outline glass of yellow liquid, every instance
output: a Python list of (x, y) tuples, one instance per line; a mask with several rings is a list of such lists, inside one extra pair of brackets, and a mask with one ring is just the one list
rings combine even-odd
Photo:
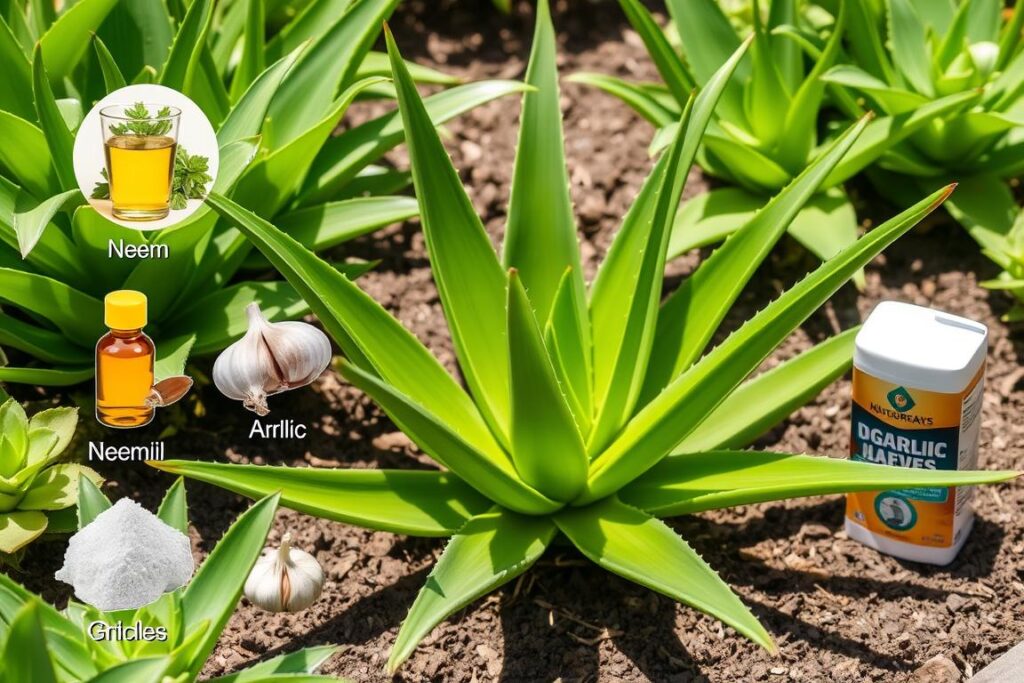
[(116, 105), (103, 108), (100, 113), (103, 134), (107, 174), (113, 215), (120, 219), (134, 221), (151, 221), (166, 217), (170, 210), (170, 201), (181, 112), (178, 108), (157, 104), (136, 103), (129, 105)]

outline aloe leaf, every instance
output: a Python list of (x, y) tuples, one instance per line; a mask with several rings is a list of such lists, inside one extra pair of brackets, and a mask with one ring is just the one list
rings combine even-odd
[(194, 333), (188, 333), (168, 339), (161, 339), (158, 347), (154, 364), (154, 380), (158, 382), (170, 377), (184, 375), (184, 368), (196, 338)]
[(51, 161), (62, 189), (69, 190), (77, 188), (77, 184), (72, 163), (72, 151), (74, 143), (74, 137), (65, 122), (58, 107), (44, 66), (41, 48), (37, 43), (33, 56), (33, 94), (38, 119), (47, 142)]
[(507, 279), (480, 219), (477, 215), (407, 71), (392, 37), (388, 31), (387, 40), (406, 137), (423, 230), (430, 258), (433, 276), (442, 302), (461, 369), (483, 415), (500, 441), (506, 444), (509, 432), (508, 347), (504, 307)]
[[(778, 70), (771, 47), (774, 38), (766, 31), (760, 15), (759, 5), (755, 1), (753, 16), (753, 34), (756, 38), (751, 49), (751, 78), (744, 92), (744, 112), (751, 131), (765, 148), (775, 148), (779, 143), (786, 125), (785, 116), (790, 108), (790, 95), (783, 84), (781, 75)], [(788, 133), (791, 138), (796, 131), (789, 130)]]
[(511, 453), (517, 472), (527, 484), (556, 500), (568, 501), (585, 485), (588, 461), (582, 438), (546, 350), (530, 299), (515, 269), (509, 273), (508, 301), (507, 305), (511, 393)]
[(1016, 52), (1016, 49), (1021, 37), (1022, 26), (1024, 28), (1024, 6), (1015, 3), (1011, 17), (1002, 30), (1002, 34), (999, 41), (999, 59), (996, 66), (996, 70), (1004, 70)]
[(877, 102), (883, 111), (891, 115), (903, 114), (918, 108), (928, 103), (929, 99), (923, 95), (912, 91), (890, 85), (852, 64), (840, 64), (833, 67), (821, 76), (822, 81), (855, 89), (868, 95)]
[(239, 63), (236, 67), (231, 83), (230, 94), (232, 102), (237, 100), (255, 79), (265, 69), (264, 52), (265, 14), (265, 0), (247, 0), (247, 5), (245, 28), (242, 41), (242, 55)]
[(789, 172), (775, 161), (752, 147), (723, 134), (709, 133), (704, 136), (704, 142), (707, 152), (719, 158), (736, 182), (755, 193), (773, 192), (785, 186), (792, 178)]
[(569, 508), (554, 517), (556, 525), (582, 553), (595, 563), (611, 572), (704, 612), (734, 628), (740, 633), (773, 653), (777, 650), (772, 638), (749, 610), (710, 566), (682, 539), (662, 522), (611, 497), (584, 508)]
[(118, 65), (106, 46), (98, 35), (93, 35), (93, 45), (102, 74), (106, 93), (108, 94), (127, 85)]
[(34, 599), (22, 607), (16, 615), (7, 630), (3, 651), (3, 659), (5, 663), (5, 681), (12, 683), (58, 683), (50, 657), (39, 612), (38, 599)]
[(553, 538), (556, 530), (549, 518), (520, 515), (504, 510), (497, 510), (474, 516), (454, 535), (431, 572), (402, 625), (388, 659), (387, 668), (390, 675), (411, 655), (417, 645), (439, 622), (523, 573), (540, 557)]
[(524, 482), (504, 452), (481, 452), (465, 442), (460, 435), (424, 408), (387, 384), (343, 361), (339, 370), (343, 377), (373, 398), (396, 424), (424, 451), (444, 466), (489, 497), (505, 507), (527, 514), (541, 514), (556, 509), (559, 505)]
[[(392, 224), (402, 222), (418, 215), (418, 204), (415, 198), (403, 196), (369, 196), (322, 204), (284, 213), (275, 219), (277, 226), (311, 251), (319, 253), (325, 250)], [(261, 265), (262, 259), (246, 263), (246, 267)]]
[(265, 157), (256, 162), (241, 179), (233, 194), (235, 200), (260, 215), (273, 215), (303, 182), (306, 172), (324, 143), (338, 125), (342, 116), (359, 92), (384, 79), (370, 78), (352, 84), (333, 103), (325, 115), (288, 142), (275, 148)]
[(979, 174), (968, 178), (960, 185), (954, 201), (950, 202), (946, 207), (955, 220), (961, 224), (982, 247), (1000, 251), (1003, 247), (1003, 239), (1010, 234), (1017, 216), (1022, 215), (1012, 192), (1006, 183), (995, 177), (983, 174)]
[(102, 302), (74, 289), (62, 282), (44, 276), (6, 268), (0, 268), (0, 299), (26, 309), (47, 319), (71, 339), (96, 339), (103, 335), (102, 318)]
[(60, 191), (60, 184), (50, 160), (50, 154), (45, 135), (40, 129), (28, 121), (8, 112), (0, 110), (0, 163), (22, 187), (38, 198), (47, 197)]
[(353, 3), (353, 0), (315, 0), (310, 2), (280, 31), (266, 45), (266, 55), (268, 59), (275, 59), (294, 50), (307, 41), (318, 39), (330, 28), (335, 20), (346, 12)]
[(716, 450), (709, 452), (669, 456), (619, 493), (622, 500), (661, 517), (693, 513), (712, 509), (805, 496), (886, 489), (984, 484), (1007, 481), (1020, 475), (1012, 471), (946, 471), (906, 468), (818, 456), (765, 452)]
[[(789, 234), (820, 259), (824, 262), (857, 240), (857, 219), (855, 210), (849, 198), (841, 187), (833, 187), (812, 197), (789, 226)], [(863, 289), (865, 283), (862, 269), (854, 275), (853, 281), (859, 289)]]
[(25, 119), (34, 117), (31, 69), (30, 64), (4, 17), (0, 15), (0, 60), (5, 66), (5, 85), (0, 90), (0, 109)]
[[(314, 672), (342, 648), (335, 646), (315, 646), (277, 656), (246, 668), (242, 671), (213, 679), (219, 683), (256, 683), (276, 681), (287, 683), (294, 680), (298, 683), (304, 683), (303, 677), (293, 678), (289, 675)], [(319, 679), (314, 677), (314, 680), (337, 680), (324, 677)]]
[[(166, 325), (170, 329), (188, 330), (197, 337), (192, 351), (197, 355), (205, 355), (223, 348), (241, 337), (248, 328), (247, 318), (244, 311), (248, 304), (256, 302), (265, 316), (272, 321), (293, 320), (308, 312), (309, 307), (290, 284), (277, 281), (264, 282), (246, 281), (213, 292), (198, 298), (188, 307), (172, 316)], [(220, 311), (219, 316), (211, 316), (209, 311)]]
[(203, 111), (215, 129), (219, 128), (230, 109), (232, 101), (223, 80), (214, 63), (208, 44), (204, 42), (200, 49), (199, 58), (195, 74), (190, 83), (186, 93)]
[[(457, 76), (451, 75), (435, 69), (407, 61), (406, 65), (415, 82), (422, 84), (430, 84), (448, 86), (460, 85), (464, 81)], [(390, 60), (386, 53), (371, 50), (365, 56), (356, 75), (357, 79), (373, 76), (381, 76), (390, 78), (391, 74)]]
[(916, 91), (929, 97), (934, 97), (935, 93), (932, 81), (931, 68), (931, 50), (928, 43), (924, 25), (913, 6), (909, 0), (886, 0), (889, 35), (892, 46), (894, 62)]
[(6, 382), (44, 386), (58, 387), (75, 385), (92, 378), (95, 370), (91, 364), (87, 366), (47, 368), (0, 367), (0, 382)]
[(683, 63), (648, 10), (636, 0), (620, 0), (619, 3), (633, 28), (641, 38), (663, 81), (681, 107), (685, 104), (696, 84)]
[(181, 596), (182, 632), (186, 634), (203, 622), (209, 622), (210, 626), (189, 668), (190, 674), (196, 676), (215, 646), (220, 634), (231, 615), (242, 592), (244, 582), (260, 554), (271, 526), (280, 496), (275, 493), (262, 499), (237, 518), (204, 561)]
[[(342, 200), (363, 197), (380, 196), (394, 194), (408, 188), (412, 183), (411, 172), (390, 168), (374, 164), (368, 164), (359, 170), (357, 174), (335, 194), (337, 200)], [(300, 202), (299, 206), (306, 206), (305, 202)]]
[(326, 330), (340, 345), (350, 361), (366, 370), (374, 369), (387, 382), (429, 410), (443, 422), (454, 426), (470, 444), (487, 452), (499, 448), (470, 398), (422, 344), (384, 309), (343, 275), (283, 233), (224, 197), (211, 193), (206, 200), (218, 213), (233, 222), (305, 299)]
[(684, 201), (676, 215), (669, 244), (667, 258), (673, 259), (693, 249), (721, 242), (740, 227), (748, 223), (765, 204), (767, 199), (763, 195), (751, 193), (743, 188), (726, 186), (713, 188)]
[(92, 522), (100, 514), (111, 507), (111, 503), (94, 482), (89, 477), (80, 477), (78, 481), (77, 511), (79, 529), (83, 528)]
[(853, 147), (825, 181), (824, 187), (830, 187), (841, 183), (863, 170), (912, 134), (920, 130), (933, 120), (944, 117), (976, 102), (980, 96), (978, 92), (965, 92), (934, 100), (911, 112), (896, 116), (873, 119)]
[(573, 279), (567, 268), (556, 293), (550, 317), (544, 328), (544, 341), (553, 364), (557, 379), (568, 401), (580, 433), (588, 435), (592, 426), (593, 411), (592, 378), (590, 363), (592, 351), (592, 337), (584, 333), (578, 311), (572, 284)]
[[(25, 210), (16, 210), (13, 217), (13, 227), (17, 235), (22, 258), (27, 258), (38, 243), (53, 217), (59, 212), (83, 203), (84, 199), (79, 189), (75, 188), (48, 198), (32, 207), (18, 207)], [(64, 126), (62, 121), (59, 125)]]
[(117, 0), (79, 0), (58, 18), (38, 40), (47, 65), (49, 78), (54, 82), (59, 82), (63, 78), (69, 76), (87, 50), (90, 38), (117, 3)]
[(282, 505), (304, 513), (362, 527), (409, 535), (435, 537), (452, 535), (471, 517), (485, 511), (493, 505), (489, 500), (453, 474), (437, 471), (303, 468), (224, 464), (196, 461), (169, 460), (148, 462), (153, 468), (216, 485), (254, 499), (280, 491)]
[[(678, 32), (686, 60), (698, 85), (704, 86), (722, 65), (740, 48), (741, 42), (731, 24), (715, 0), (667, 0), (666, 5)], [(735, 78), (725, 86), (718, 112), (720, 117), (739, 123), (744, 121), (743, 104), (743, 90), (750, 77), (751, 69), (749, 63), (737, 64)]]
[[(75, 280), (93, 285), (88, 293), (99, 295), (122, 287), (125, 281), (138, 264), (129, 259), (110, 258), (110, 243), (137, 246), (147, 244), (145, 233), (113, 223), (105, 218), (89, 205), (82, 205), (72, 215), (72, 240), (71, 251), (88, 272)], [(51, 235), (64, 235), (60, 230), (46, 230), (42, 235), (41, 243), (36, 246), (30, 255), (38, 255)]]
[(271, 65), (257, 77), (237, 102), (228, 114), (217, 133), (218, 142), (222, 147), (239, 140), (257, 135), (262, 129), (269, 105), (282, 80), (301, 54), (301, 50), (295, 50)]
[[(307, 206), (335, 198), (363, 170), (404, 139), (405, 134), (400, 112), (395, 110), (330, 138), (323, 146), (312, 166), (297, 201), (298, 206)], [(427, 97), (423, 102), (434, 125), (438, 125), (479, 105), (506, 95), (526, 90), (527, 86), (521, 82), (492, 80), (468, 83)]]
[(765, 308), (687, 371), (678, 377), (633, 418), (620, 435), (596, 461), (589, 478), (587, 492), (577, 500), (579, 504), (596, 500), (619, 489), (655, 464), (711, 413), (760, 362), (819, 306), (861, 267), (943, 202), (955, 186), (948, 185), (875, 229), (817, 269)]
[[(844, 1), (840, 5), (839, 14), (832, 28), (832, 33), (814, 65), (793, 96), (789, 107), (784, 116), (784, 131), (779, 140), (778, 156), (786, 167), (794, 170), (804, 168), (816, 143), (816, 123), (826, 86), (820, 77), (835, 61), (839, 53), (841, 40), (846, 28), (848, 2)], [(773, 36), (773, 43), (789, 43)]]
[(172, 18), (168, 11), (167, 3), (154, 0), (119, 0), (96, 31), (97, 35), (104, 41), (120, 71), (126, 77), (135, 75), (146, 66), (159, 67), (166, 59), (174, 39), (174, 26), (178, 25), (183, 15)]
[(159, 80), (159, 84), (181, 91), (187, 91), (190, 87), (195, 74), (199, 68), (199, 62), (212, 16), (213, 5), (211, 0), (196, 0), (191, 4), (177, 33), (166, 61), (163, 65)]
[(744, 447), (802, 406), (849, 369), (852, 363), (853, 349), (858, 327), (843, 332), (756, 376), (740, 385), (702, 422), (678, 444), (672, 453), (695, 453), (709, 450)]
[(994, 42), (998, 40), (1003, 3), (997, 0), (971, 0), (971, 10), (968, 14), (967, 37), (971, 44), (984, 41)]
[[(625, 421), (636, 403), (649, 359), (663, 276), (668, 237), (692, 158), (684, 160), (683, 153), (692, 118), (693, 98), (684, 113), (673, 142), (646, 180), (614, 240), (593, 284), (590, 303), (593, 332), (594, 394), (596, 413), (593, 428), (588, 436), (587, 451), (592, 454), (603, 448)], [(694, 124), (693, 136), (700, 137), (700, 125)], [(696, 151), (691, 144), (691, 155)]]
[[(796, 92), (803, 77), (803, 66), (799, 46), (789, 40), (779, 40), (772, 38), (770, 42), (772, 58), (775, 63), (784, 85), (789, 93)], [(796, 24), (800, 18), (796, 0), (776, 0), (769, 3), (767, 24), (766, 28), (769, 35), (774, 35), (775, 29), (781, 26)]]
[(165, 680), (165, 674), (171, 662), (169, 657), (149, 657), (123, 662), (103, 671), (89, 680), (89, 683), (160, 683)]
[[(589, 330), (581, 265), (564, 151), (556, 56), (555, 34), (546, 0), (538, 2), (535, 32), (525, 80), (533, 89), (523, 94), (520, 126), (502, 255), (504, 267), (517, 269), (539, 320), (548, 321), (557, 288), (567, 269), (571, 267), (570, 284), (577, 305), (578, 327), (589, 337)], [(545, 244), (543, 250), (535, 247), (539, 244)]]
[(667, 108), (653, 95), (639, 86), (620, 78), (604, 74), (583, 72), (574, 74), (567, 77), (568, 81), (596, 87), (620, 99), (653, 125), (659, 128), (678, 121), (681, 110), (673, 111)]
[(663, 304), (657, 318), (650, 364), (645, 378), (643, 395), (646, 402), (652, 399), (677, 376), (691, 366), (700, 356), (744, 287), (778, 240), (813, 196), (828, 175), (851, 146), (868, 123), (866, 116), (832, 143), (827, 150), (709, 257), (697, 269)]
[(372, 45), (379, 32), (381, 24), (392, 12), (399, 0), (355, 0), (346, 10), (302, 55), (281, 84), (270, 105), (269, 116), (273, 122), (272, 133), (268, 138), (269, 149), (276, 149), (296, 138), (322, 117), (333, 101), (338, 90), (351, 84), (362, 58)]
[(184, 534), (188, 535), (188, 509), (184, 479), (179, 477), (167, 491), (157, 511), (157, 516), (161, 521)]
[(601, 450), (630, 416), (639, 397), (652, 346), (669, 236), (683, 188), (702, 136), (721, 95), (750, 43), (749, 39), (743, 43), (712, 77), (684, 112), (674, 142), (658, 162), (627, 215), (593, 284), (590, 303), (593, 332), (594, 397), (598, 410), (587, 444), (591, 456)]

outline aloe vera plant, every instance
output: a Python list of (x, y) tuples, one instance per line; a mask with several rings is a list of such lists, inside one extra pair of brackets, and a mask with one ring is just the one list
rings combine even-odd
[(43, 410), (29, 418), (19, 402), (9, 397), (0, 406), (0, 558), (17, 553), (45, 532), (65, 531), (63, 520), (54, 518), (76, 505), (80, 479), (96, 482), (102, 481), (101, 477), (89, 467), (73, 463), (57, 463), (73, 438), (78, 420), (77, 409), (65, 407)]
[[(818, 6), (812, 18), (805, 16), (797, 0), (754, 1), (750, 12), (752, 44), (749, 57), (740, 63), (725, 89), (696, 158), (706, 173), (729, 183), (685, 202), (675, 221), (670, 258), (694, 247), (718, 242), (744, 224), (752, 214), (828, 148), (819, 128), (823, 110), (831, 103), (858, 119), (866, 112), (841, 84), (828, 85), (822, 77), (843, 56), (841, 40), (859, 3), (842, 0), (834, 17)], [(717, 0), (666, 0), (672, 27), (679, 38), (677, 51), (649, 11), (637, 0), (619, 0), (628, 19), (643, 41), (664, 83), (633, 83), (597, 72), (572, 75), (572, 80), (601, 88), (624, 101), (659, 129), (651, 147), (659, 150), (670, 138), (693, 87), (703, 87), (744, 39)], [(843, 183), (939, 116), (961, 110), (979, 98), (974, 92), (954, 94), (876, 117), (790, 225), (789, 233), (822, 260), (833, 256), (856, 239), (857, 218)]]
[[(107, 612), (73, 601), (60, 612), (8, 577), (0, 574), (0, 649), (3, 653), (5, 680), (38, 683), (73, 683), (81, 681), (130, 681), (134, 683), (187, 683), (195, 681), (239, 600), (246, 577), (259, 556), (274, 518), (278, 498), (269, 495), (238, 517), (206, 558), (189, 584), (138, 610)], [(323, 645), (280, 655), (234, 673), (212, 679), (223, 683), (296, 681), (312, 683), (337, 679), (312, 673), (338, 649)], [(188, 532), (188, 509), (184, 484), (180, 479), (169, 488), (157, 512), (159, 519), (184, 533)], [(83, 479), (79, 495), (79, 526), (85, 526), (112, 504), (89, 480)], [(138, 626), (164, 630), (165, 640), (103, 636), (116, 627), (131, 628)]]
[(1018, 211), (1010, 229), (1003, 235), (987, 235), (983, 243), (983, 252), (1004, 270), (997, 278), (980, 283), (990, 289), (1004, 291), (1015, 299), (1013, 306), (1003, 317), (1006, 322), (1024, 322), (1024, 211)]
[(346, 355), (338, 367), (345, 378), (368, 394), (443, 471), (292, 468), (181, 461), (150, 462), (158, 469), (202, 480), (255, 498), (279, 491), (282, 504), (296, 510), (373, 529), (450, 539), (398, 633), (387, 666), (394, 672), (437, 623), (527, 570), (560, 535), (605, 569), (715, 616), (766, 649), (776, 647), (766, 629), (705, 561), (660, 518), (739, 504), (845, 491), (1002, 481), (1013, 472), (945, 472), (903, 469), (805, 455), (736, 451), (744, 442), (806, 400), (849, 364), (851, 333), (846, 333), (744, 383), (770, 352), (865, 263), (939, 205), (952, 188), (936, 191), (834, 256), (710, 350), (705, 350), (743, 286), (803, 205), (850, 149), (868, 121), (856, 124), (718, 249), (663, 303), (659, 303), (672, 220), (703, 131), (745, 47), (741, 46), (687, 105), (671, 141), (637, 195), (589, 291), (584, 283), (564, 161), (553, 26), (542, 0), (526, 80), (533, 89), (524, 94), (520, 135), (502, 254), (496, 254), (434, 128), (390, 33), (387, 40), (431, 265), (467, 392), (412, 334), (361, 289), (294, 239), (231, 200), (213, 192), (206, 202), (236, 225), (299, 291)]
[[(1005, 270), (998, 284), (1021, 297), (1023, 291), (1012, 283), (1020, 279), (1020, 228), (1014, 228), (1018, 207), (1007, 181), (1024, 174), (1024, 50), (1020, 41), (1024, 21), (1024, 5), (1017, 3), (1012, 9), (1001, 2), (982, 0), (919, 2), (912, 0), (888, 0), (853, 4), (846, 38), (853, 63), (834, 66), (822, 78), (855, 91), (881, 111), (897, 116), (916, 108), (928, 107), (945, 98), (968, 94), (974, 98), (966, 106), (944, 113), (889, 150), (869, 169), (868, 177), (882, 194), (903, 202), (907, 192), (928, 191), (955, 178), (961, 184), (956, 195), (946, 206), (953, 218), (963, 225), (991, 258)], [(1020, 317), (1019, 307), (1011, 316)]]
[[(69, 386), (93, 376), (92, 348), (102, 329), (102, 297), (108, 291), (125, 288), (143, 291), (149, 298), (150, 333), (158, 348), (157, 378), (180, 373), (188, 354), (215, 352), (245, 332), (244, 307), (254, 301), (274, 320), (302, 315), (307, 307), (286, 282), (265, 278), (245, 279), (242, 270), (267, 270), (267, 261), (254, 254), (242, 234), (205, 208), (172, 228), (146, 234), (110, 223), (85, 202), (72, 171), (72, 141), (84, 113), (96, 99), (129, 83), (154, 82), (183, 91), (199, 105), (215, 127), (220, 148), (220, 172), (212, 188), (283, 227), (308, 247), (318, 252), (417, 213), (414, 199), (392, 194), (409, 183), (408, 174), (379, 165), (381, 155), (402, 141), (403, 131), (397, 110), (332, 136), (349, 104), (358, 96), (390, 96), (380, 54), (369, 49), (398, 0), (310, 0), (287, 23), (264, 21), (263, 2), (198, 0), (188, 4), (155, 1), (80, 0), (56, 12), (45, 2), (9, 2), (0, 10), (0, 63), (6, 76), (0, 92), (0, 304), (0, 346), (23, 353), (0, 371), (0, 381)], [(431, 118), (437, 124), (490, 99), (522, 90), (522, 85), (504, 80), (452, 86), (429, 99)], [(134, 260), (111, 255), (111, 243), (167, 251), (167, 258)], [(412, 69), (418, 79), (451, 86), (455, 80), (420, 66)], [(284, 3), (267, 1), (267, 12), (282, 15)]]

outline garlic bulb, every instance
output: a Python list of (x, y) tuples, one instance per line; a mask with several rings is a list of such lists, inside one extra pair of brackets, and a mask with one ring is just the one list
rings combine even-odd
[(271, 323), (263, 315), (256, 303), (250, 303), (246, 310), (250, 327), (242, 338), (224, 350), (216, 359), (213, 370), (213, 380), (218, 389), (227, 397), (242, 401), (245, 407), (262, 416), (270, 413), (266, 401), (267, 396), (310, 384), (325, 370), (331, 359), (331, 345), (326, 335), (314, 326), (298, 321)]
[(285, 533), (278, 549), (267, 552), (257, 561), (244, 586), (244, 594), (252, 603), (265, 610), (273, 612), (296, 612), (308, 608), (320, 595), (324, 581), (324, 576), (321, 566), (313, 556), (299, 549), (291, 547), (291, 533)]

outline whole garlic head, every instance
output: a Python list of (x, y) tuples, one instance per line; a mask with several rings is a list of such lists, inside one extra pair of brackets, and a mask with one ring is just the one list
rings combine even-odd
[(271, 323), (264, 317), (257, 304), (251, 302), (246, 310), (249, 326), (245, 335), (227, 348), (217, 357), (213, 370), (213, 380), (218, 389), (227, 397), (242, 401), (246, 408), (262, 416), (268, 414), (267, 396), (307, 385), (317, 378), (328, 366), (332, 355), (330, 342), (324, 333), (314, 326), (298, 321)]
[(254, 605), (271, 612), (296, 612), (308, 608), (320, 596), (324, 581), (324, 576), (321, 566), (313, 556), (299, 549), (291, 547), (291, 534), (287, 533), (282, 537), (281, 546), (276, 550), (269, 550), (257, 561), (244, 586), (244, 594)]

